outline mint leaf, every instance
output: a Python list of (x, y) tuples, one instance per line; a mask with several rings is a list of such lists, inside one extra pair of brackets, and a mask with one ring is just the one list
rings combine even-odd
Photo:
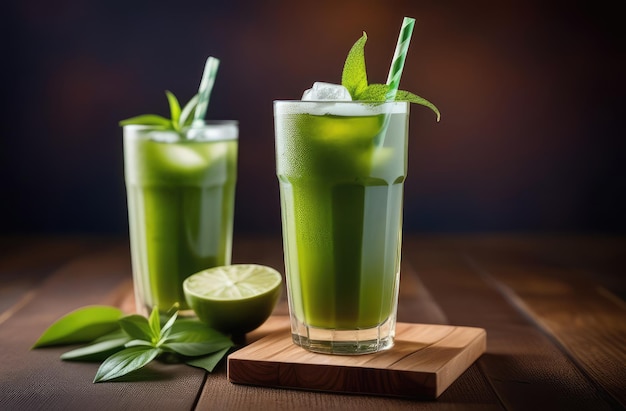
[(225, 348), (221, 350), (206, 356), (199, 357), (191, 359), (185, 361), (186, 364), (192, 366), (199, 368), (202, 368), (209, 372), (212, 372), (222, 358), (226, 355), (230, 348)]
[[(353, 101), (380, 102), (384, 102), (390, 85), (384, 84), (368, 84), (364, 53), (364, 49), (367, 39), (367, 35), (363, 31), (363, 36), (354, 44), (349, 52), (345, 62), (342, 74), (342, 85), (349, 91)], [(440, 113), (436, 106), (429, 101), (417, 95), (407, 91), (398, 90), (394, 101), (404, 101), (419, 104), (429, 108), (436, 114), (438, 123), (440, 120)]]
[(366, 32), (363, 32), (363, 36), (353, 45), (347, 56), (342, 73), (342, 78), (341, 83), (350, 93), (354, 100), (356, 100), (355, 96), (358, 96), (368, 85), (364, 54), (364, 49), (367, 38)]
[(119, 122), (119, 126), (134, 125), (144, 125), (151, 126), (163, 130), (171, 130), (182, 134), (183, 128), (191, 125), (198, 102), (198, 95), (194, 95), (184, 107), (182, 110), (179, 102), (175, 95), (167, 89), (165, 92), (168, 102), (170, 111), (170, 119), (154, 114), (148, 114), (132, 117)]
[(385, 84), (371, 84), (364, 89), (361, 93), (355, 96), (356, 100), (369, 101), (381, 102), (385, 101), (385, 97), (388, 90), (389, 90), (389, 86)]
[(83, 343), (89, 342), (118, 328), (118, 319), (123, 315), (122, 311), (114, 307), (104, 306), (87, 306), (73, 311), (62, 317), (51, 325), (40, 337), (35, 343), (32, 348), (36, 348), (54, 345)]
[(131, 347), (118, 352), (107, 358), (99, 368), (94, 379), (94, 383), (111, 380), (125, 375), (131, 372), (139, 369), (146, 365), (157, 357), (161, 353), (161, 349), (150, 347)]
[(396, 96), (395, 101), (407, 101), (413, 103), (419, 104), (429, 108), (435, 113), (437, 118), (437, 122), (439, 122), (441, 116), (439, 111), (436, 106), (427, 100), (419, 96), (407, 91), (402, 90), (398, 90)]

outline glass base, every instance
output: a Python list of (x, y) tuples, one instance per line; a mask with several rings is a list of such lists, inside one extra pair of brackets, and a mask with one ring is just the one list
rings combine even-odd
[(356, 355), (373, 353), (389, 349), (393, 346), (395, 334), (395, 318), (390, 318), (379, 326), (367, 329), (342, 330), (334, 329), (325, 329), (312, 327), (302, 323), (297, 320), (292, 319), (292, 338), (294, 343), (310, 351), (320, 353), (342, 355)]

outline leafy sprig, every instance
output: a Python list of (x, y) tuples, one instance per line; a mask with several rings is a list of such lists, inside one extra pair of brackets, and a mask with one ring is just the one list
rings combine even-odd
[[(380, 102), (385, 101), (385, 97), (389, 89), (389, 85), (376, 83), (372, 84), (368, 83), (365, 61), (364, 49), (367, 39), (367, 35), (364, 31), (362, 37), (357, 40), (350, 50), (346, 59), (342, 73), (342, 84), (350, 93), (353, 100)], [(440, 113), (437, 107), (429, 101), (413, 93), (402, 90), (398, 90), (394, 101), (405, 101), (422, 105), (431, 109), (437, 115), (437, 121), (440, 121)]]
[(196, 94), (188, 101), (182, 109), (178, 100), (174, 94), (167, 89), (165, 92), (168, 102), (170, 111), (170, 119), (156, 114), (146, 114), (133, 117), (120, 121), (120, 126), (131, 125), (148, 125), (163, 130), (171, 130), (180, 133), (187, 127), (191, 126), (194, 119), (194, 114), (200, 97)]
[[(46, 330), (32, 348), (37, 348), (54, 345), (83, 343), (91, 340), (89, 345), (72, 350), (61, 355), (61, 360), (72, 361), (103, 361), (94, 378), (94, 383), (107, 381), (119, 378), (139, 369), (156, 359), (174, 356), (177, 361), (212, 372), (219, 362), (234, 345), (230, 338), (194, 319), (188, 318), (179, 318), (176, 311), (168, 318), (162, 318), (155, 307), (148, 318), (140, 315), (122, 315), (121, 311), (113, 307), (101, 306), (90, 306), (76, 310), (59, 319)], [(97, 320), (92, 323), (85, 320), (89, 318)]]

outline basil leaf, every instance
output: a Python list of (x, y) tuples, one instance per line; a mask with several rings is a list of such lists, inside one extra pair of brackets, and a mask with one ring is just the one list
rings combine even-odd
[(188, 365), (199, 368), (202, 368), (211, 373), (220, 361), (226, 354), (229, 350), (229, 348), (224, 348), (224, 349), (206, 356), (199, 357), (187, 360), (184, 362)]
[(73, 311), (62, 317), (51, 325), (40, 337), (35, 343), (32, 348), (36, 348), (54, 345), (83, 343), (92, 341), (96, 338), (106, 334), (118, 328), (118, 319), (123, 316), (122, 311), (115, 307), (103, 306), (87, 306)]
[(156, 358), (160, 354), (161, 350), (157, 348), (147, 347), (131, 347), (116, 353), (109, 357), (102, 363), (97, 372), (93, 382), (95, 383), (118, 378), (141, 368)]
[(143, 125), (160, 126), (166, 129), (172, 128), (171, 127), (172, 122), (168, 119), (159, 115), (151, 114), (147, 114), (143, 115), (137, 116), (131, 118), (120, 121), (119, 125), (123, 126), (128, 125)]
[(167, 97), (170, 109), (171, 120), (171, 124), (175, 130), (180, 131), (179, 124), (179, 119), (181, 114), (181, 110), (180, 105), (177, 99), (173, 93), (167, 90), (165, 92)]
[(364, 53), (364, 49), (367, 38), (367, 34), (363, 31), (363, 36), (354, 44), (349, 52), (344, 64), (341, 83), (350, 93), (354, 100), (357, 100), (356, 96), (358, 96), (368, 85)]
[(125, 333), (119, 330), (104, 337), (109, 337), (107, 338), (102, 338), (87, 346), (76, 349), (62, 354), (60, 358), (67, 361), (102, 361), (111, 355), (123, 349), (125, 344), (129, 341), (129, 337)]
[(128, 335), (134, 339), (146, 340), (152, 342), (153, 340), (153, 335), (152, 330), (146, 318), (140, 315), (135, 314), (124, 317), (119, 320), (119, 323), (122, 328)]
[(162, 340), (161, 347), (164, 349), (170, 350), (185, 356), (199, 356), (207, 354), (233, 346), (231, 339), (218, 331), (211, 328), (197, 320), (189, 319), (181, 319), (172, 325), (172, 332), (166, 339)]
[(201, 356), (225, 349), (229, 348), (234, 345), (231, 340), (216, 340), (214, 341), (189, 341), (181, 342), (183, 341), (167, 343), (161, 345), (162, 349), (170, 350), (184, 356), (194, 357)]

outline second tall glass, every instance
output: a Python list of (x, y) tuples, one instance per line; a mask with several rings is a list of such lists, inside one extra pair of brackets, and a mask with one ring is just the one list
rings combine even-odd
[(238, 139), (238, 126), (236, 121), (214, 121), (179, 133), (146, 126), (130, 125), (124, 127), (124, 152), (134, 288), (138, 311), (146, 315), (156, 306), (164, 313), (175, 305), (183, 312), (188, 309), (182, 288), (184, 278), (209, 267), (231, 264), (231, 256)]
[(402, 227), (403, 186), (407, 168), (407, 141), (409, 104), (404, 102), (373, 103), (347, 102), (275, 101), (274, 106), (277, 170), (280, 187), (283, 234), (292, 335), (295, 343), (311, 351), (341, 354), (358, 354), (378, 351), (392, 347), (394, 340), (399, 280)]

